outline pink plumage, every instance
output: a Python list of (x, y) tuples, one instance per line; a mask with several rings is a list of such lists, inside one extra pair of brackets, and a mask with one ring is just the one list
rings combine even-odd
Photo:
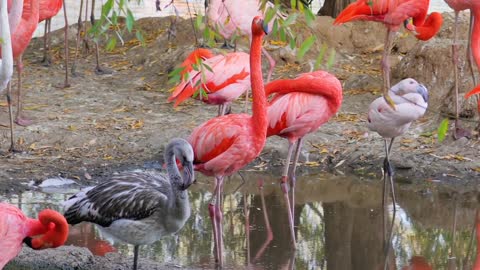
[[(38, 220), (29, 218), (24, 215), (21, 210), (14, 206), (6, 203), (0, 203), (0, 250), (3, 250), (0, 254), (0, 270), (21, 251), (24, 242), (34, 249), (39, 249), (55, 247), (62, 245), (66, 241), (68, 234), (68, 225), (64, 217), (59, 213), (55, 211), (47, 209), (40, 212)], [(33, 239), (30, 237), (42, 235)]]

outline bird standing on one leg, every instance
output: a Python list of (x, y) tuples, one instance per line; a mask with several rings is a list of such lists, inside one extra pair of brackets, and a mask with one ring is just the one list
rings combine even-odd
[[(324, 71), (315, 71), (315, 72), (300, 74), (296, 79), (285, 79), (273, 81), (265, 86), (266, 96), (273, 95), (272, 99), (269, 103), (267, 111), (268, 121), (267, 137), (277, 135), (287, 139), (289, 143), (287, 158), (282, 175), (281, 183), (281, 187), (286, 199), (291, 236), (295, 247), (294, 218), (294, 191), (296, 179), (295, 172), (303, 139), (305, 135), (315, 132), (319, 127), (325, 123), (337, 112), (341, 105), (342, 99), (342, 87), (340, 81), (333, 75)], [(289, 176), (291, 180), (292, 194), (292, 199), (291, 204), (289, 199), (287, 182)], [(293, 163), (289, 173), (290, 162), (292, 155), (295, 142), (296, 146)]]
[[(181, 229), (190, 216), (190, 207), (187, 189), (193, 182), (194, 178), (193, 162), (194, 154), (191, 146), (185, 139), (172, 139), (165, 149), (164, 157), (166, 162), (167, 174), (152, 172), (127, 172), (112, 176), (110, 179), (86, 191), (81, 191), (65, 202), (65, 216), (69, 224), (73, 225), (85, 221), (97, 224), (102, 232), (117, 240), (134, 245), (134, 258), (133, 269), (137, 269), (138, 253), (139, 245), (145, 245), (154, 243), (164, 236), (175, 233)], [(183, 166), (183, 175), (181, 175), (177, 166), (176, 159)]]
[(261, 53), (262, 39), (268, 31), (267, 26), (258, 15), (253, 20), (251, 24), (253, 35), (250, 52), (250, 77), (253, 96), (252, 115), (244, 114), (231, 114), (213, 118), (194, 129), (189, 138), (195, 153), (195, 169), (206, 175), (215, 177), (215, 188), (209, 208), (210, 217), (212, 222), (215, 246), (215, 258), (219, 265), (223, 265), (222, 206), (221, 208), (224, 177), (232, 175), (251, 162), (259, 155), (265, 144), (267, 127), (267, 102), (265, 94), (261, 64)]
[[(384, 138), (384, 143), (386, 156), (384, 160), (384, 173), (390, 177), (391, 187), (393, 196), (393, 181), (391, 177), (394, 173), (389, 160), (392, 147), (395, 138), (403, 134), (410, 126), (413, 122), (423, 116), (428, 106), (428, 91), (425, 86), (410, 78), (401, 81), (392, 87), (388, 93), (395, 106), (395, 110), (390, 107), (386, 102), (384, 98), (378, 98), (371, 103), (369, 107), (367, 126), (370, 130), (374, 131)], [(390, 143), (386, 142), (390, 138)], [(387, 180), (385, 178), (385, 186)]]
[(442, 24), (442, 18), (440, 13), (434, 12), (427, 16), (429, 0), (358, 0), (345, 8), (338, 16), (334, 22), (337, 25), (356, 20), (364, 20), (381, 22), (386, 26), (387, 30), (384, 46), (384, 50), (381, 63), (382, 67), (383, 83), (383, 96), (389, 105), (394, 109), (394, 102), (390, 98), (388, 94), (390, 87), (390, 70), (389, 57), (392, 45), (393, 37), (394, 33), (399, 29), (401, 25), (409, 19), (413, 17), (413, 23), (408, 25), (410, 30), (415, 30), (417, 39), (423, 40), (427, 40), (433, 37), (439, 31)]

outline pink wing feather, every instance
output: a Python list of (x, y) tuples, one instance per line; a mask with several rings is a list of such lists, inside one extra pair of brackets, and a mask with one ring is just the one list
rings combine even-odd
[(2, 250), (0, 257), (0, 269), (3, 269), (4, 266), (20, 252), (23, 244), (23, 240), (26, 235), (24, 224), (26, 223), (27, 219), (21, 211), (16, 207), (9, 204), (4, 203), (0, 203), (0, 250)]

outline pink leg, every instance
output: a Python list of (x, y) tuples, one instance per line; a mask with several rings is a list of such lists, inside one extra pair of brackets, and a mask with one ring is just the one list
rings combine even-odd
[(286, 162), (282, 176), (281, 183), (281, 188), (285, 198), (287, 206), (287, 210), (290, 229), (291, 237), (293, 243), (293, 247), (296, 248), (296, 244), (295, 235), (293, 224), (293, 218), (291, 210), (291, 206), (289, 197), (288, 192), (288, 170), (293, 150), (293, 146), (294, 144), (289, 141), (288, 155), (287, 156)]
[(212, 200), (209, 205), (209, 211), (213, 226), (213, 230), (215, 245), (215, 259), (219, 266), (223, 266), (223, 238), (222, 234), (223, 232), (222, 225), (222, 221), (223, 217), (222, 210), (220, 206), (222, 202), (221, 201), (222, 192), (223, 188), (223, 176), (218, 176), (220, 177), (215, 177), (215, 190), (213, 195)]
[(22, 95), (22, 91), (21, 93), (22, 86), (22, 82), (21, 78), (23, 70), (22, 56), (21, 54), (18, 58), (17, 63), (18, 83), (17, 104), (17, 110), (15, 119), (15, 123), (16, 123), (21, 126), (27, 126), (33, 123), (32, 122), (32, 121), (22, 116), (22, 101), (21, 103)]
[(297, 143), (297, 147), (296, 147), (294, 159), (290, 175), (291, 187), (291, 204), (292, 220), (294, 220), (295, 212), (294, 213), (295, 201), (295, 192), (296, 178), (296, 174), (295, 174), (298, 161), (303, 140), (303, 137), (298, 139)]
[(389, 57), (391, 48), (391, 44), (393, 39), (394, 32), (388, 29), (384, 45), (384, 50), (381, 64), (382, 64), (383, 86), (383, 95), (387, 103), (395, 110), (395, 106), (393, 101), (389, 95), (388, 93), (390, 88), (391, 88), (390, 81), (390, 68)]
[(262, 51), (267, 58), (270, 66), (267, 76), (267, 80), (266, 83), (269, 83), (271, 79), (271, 77), (273, 73), (274, 68), (276, 64), (275, 60), (273, 58), (264, 47), (262, 47)]
[(260, 197), (261, 195), (262, 210), (264, 217), (265, 224), (267, 231), (267, 237), (265, 241), (260, 248), (256, 255), (254, 259), (255, 261), (259, 259), (263, 254), (270, 243), (273, 239), (273, 234), (269, 221), (266, 205), (264, 196), (263, 183), (263, 179), (260, 179), (259, 181)]
[(248, 199), (247, 194), (244, 193), (243, 198), (244, 203), (243, 208), (244, 206), (245, 225), (246, 244), (247, 256), (247, 265), (250, 265), (250, 243), (249, 236), (250, 238), (249, 214), (249, 210)]

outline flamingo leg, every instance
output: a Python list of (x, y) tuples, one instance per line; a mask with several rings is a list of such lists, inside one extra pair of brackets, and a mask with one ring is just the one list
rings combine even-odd
[(384, 50), (381, 64), (382, 64), (383, 86), (383, 95), (385, 99), (386, 102), (395, 110), (395, 106), (393, 101), (389, 95), (388, 92), (391, 87), (390, 82), (390, 68), (389, 57), (391, 49), (392, 39), (393, 41), (394, 32), (389, 29), (388, 28), (387, 32), (384, 45)]
[(271, 79), (271, 77), (273, 73), (273, 71), (276, 65), (276, 61), (273, 58), (263, 46), (262, 48), (262, 52), (266, 57), (269, 63), (269, 69), (267, 75), (267, 79), (266, 83), (269, 83)]
[(290, 174), (291, 194), (291, 207), (292, 217), (294, 221), (295, 213), (294, 209), (295, 207), (295, 195), (296, 175), (296, 169), (299, 158), (300, 152), (302, 145), (303, 141), (303, 137), (297, 140), (297, 144), (294, 156), (294, 160), (292, 165), (292, 169), (290, 170)]
[(134, 255), (133, 270), (136, 270), (137, 269), (138, 261), (138, 257), (139, 245), (135, 245), (134, 248)]
[(246, 240), (247, 260), (247, 265), (251, 264), (250, 263), (250, 239), (249, 241), (250, 233), (249, 214), (248, 198), (246, 193), (244, 193), (243, 196), (243, 202), (244, 200), (243, 207), (245, 219), (245, 230)]
[(472, 49), (471, 46), (471, 42), (473, 30), (473, 26), (475, 18), (473, 15), (472, 11), (470, 14), (470, 19), (469, 32), (467, 46), (467, 58), (466, 56), (468, 63), (470, 72), (472, 77), (473, 83), (475, 85), (477, 85), (477, 82), (474, 70), (473, 62), (474, 62)]
[(70, 87), (69, 79), (68, 74), (69, 51), (68, 44), (68, 20), (67, 16), (66, 5), (65, 0), (63, 0), (64, 22), (65, 20), (64, 37), (64, 47), (65, 67), (65, 79), (64, 84), (62, 88), (66, 88)]
[(293, 150), (294, 143), (293, 143), (289, 141), (289, 144), (287, 157), (281, 180), (281, 188), (285, 198), (287, 209), (289, 224), (292, 242), (293, 242), (293, 247), (296, 248), (296, 244), (294, 228), (293, 219), (290, 201), (288, 193), (288, 171), (291, 158)]
[(222, 214), (221, 203), (221, 198), (223, 187), (223, 176), (215, 177), (215, 190), (211, 201), (209, 205), (209, 211), (212, 222), (215, 246), (215, 259), (219, 266), (223, 266), (223, 258), (222, 254), (223, 250), (222, 223), (223, 218)]
[[(95, 49), (95, 56), (96, 62), (95, 73), (98, 75), (103, 75), (110, 74), (114, 73), (110, 70), (105, 68), (100, 67), (99, 58), (100, 57), (98, 41), (94, 39)], [(90, 18), (91, 26), (93, 27), (95, 23), (95, 18), (94, 14), (95, 6), (95, 0), (92, 0), (91, 5), (91, 11)]]
[(11, 144), (9, 150), (9, 152), (16, 152), (15, 146), (14, 133), (14, 123), (12, 103), (11, 96), (11, 83), (9, 82), (7, 86), (7, 90), (6, 95), (9, 113), (10, 127), (10, 138)]
[(50, 58), (50, 38), (49, 40), (50, 27), (51, 19), (47, 19), (45, 22), (44, 39), (44, 55), (42, 61), (40, 62), (44, 64), (43, 65), (48, 67), (51, 63)]
[(17, 110), (15, 119), (15, 123), (21, 126), (27, 126), (33, 123), (32, 122), (32, 121), (22, 116), (22, 101), (21, 103), (22, 97), (22, 90), (21, 92), (22, 86), (22, 79), (23, 66), (22, 57), (22, 53), (18, 58), (17, 62), (18, 82), (17, 104)]
[(259, 181), (259, 186), (261, 199), (263, 216), (264, 216), (264, 220), (267, 232), (267, 237), (265, 241), (260, 248), (256, 255), (254, 259), (254, 261), (258, 260), (263, 254), (270, 243), (273, 239), (273, 234), (269, 220), (264, 195), (263, 183), (263, 179), (262, 179), (260, 180)]
[(78, 75), (76, 72), (76, 62), (78, 55), (80, 42), (81, 36), (82, 23), (81, 16), (82, 16), (83, 4), (84, 0), (81, 0), (79, 9), (80, 11), (77, 24), (77, 30), (76, 43), (76, 47), (75, 54), (71, 69), (71, 72), (73, 76), (77, 76)]

